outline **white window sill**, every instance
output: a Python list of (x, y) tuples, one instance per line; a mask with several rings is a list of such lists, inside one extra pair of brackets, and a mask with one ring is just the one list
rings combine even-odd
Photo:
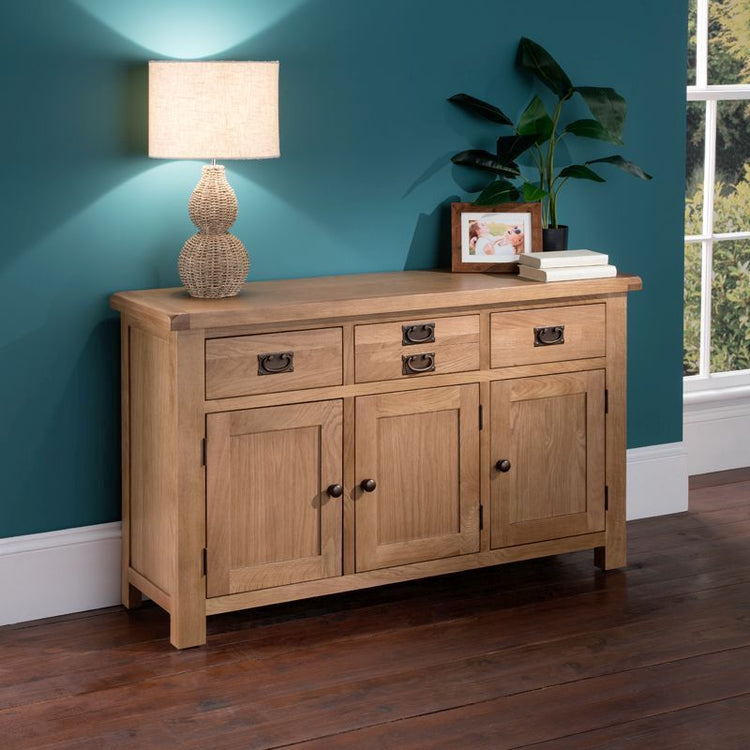
[(722, 373), (708, 377), (692, 376), (683, 379), (684, 388), (683, 401), (685, 408), (707, 404), (716, 405), (743, 405), (750, 402), (750, 370), (732, 373)]
[(750, 385), (745, 387), (727, 388), (712, 390), (707, 390), (683, 394), (683, 403), (685, 411), (692, 411), (705, 406), (718, 407), (737, 407), (741, 408), (746, 405), (750, 405)]

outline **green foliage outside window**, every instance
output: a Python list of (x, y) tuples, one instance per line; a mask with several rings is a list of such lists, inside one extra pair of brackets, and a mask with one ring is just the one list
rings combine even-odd
[[(713, 243), (713, 281), (710, 372), (720, 372), (750, 369), (750, 240), (715, 241)], [(700, 293), (701, 273), (700, 244), (688, 245), (685, 256), (685, 338), (683, 370), (685, 375), (697, 373), (700, 330)], [(724, 199), (716, 204), (715, 221), (738, 227), (750, 227), (750, 165), (746, 165), (743, 178), (729, 193), (721, 183), (717, 183), (716, 192), (724, 195)], [(686, 200), (686, 234), (700, 234), (701, 220), (702, 188)]]
[[(710, 373), (750, 369), (750, 240), (734, 240), (713, 242)], [(713, 222), (715, 232), (745, 232), (750, 230), (750, 101), (719, 101), (717, 127), (715, 200)], [(709, 0), (708, 84), (750, 83), (750, 0)], [(688, 107), (687, 134), (685, 235), (702, 235), (704, 122), (703, 107), (697, 103)], [(683, 370), (685, 375), (697, 374), (698, 370), (700, 320), (701, 243), (689, 243), (685, 249), (685, 325)], [(689, 83), (695, 83), (695, 0), (690, 0), (688, 72)]]

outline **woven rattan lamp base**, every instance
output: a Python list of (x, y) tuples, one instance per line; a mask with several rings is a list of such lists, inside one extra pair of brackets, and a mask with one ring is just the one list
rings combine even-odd
[(201, 180), (192, 193), (189, 204), (189, 216), (200, 231), (187, 240), (180, 254), (178, 268), (181, 280), (191, 296), (201, 298), (223, 298), (237, 295), (246, 279), (249, 268), (249, 259), (243, 243), (228, 232), (237, 215), (237, 198), (226, 179), (224, 167), (219, 165), (203, 166)]
[(178, 267), (181, 280), (191, 296), (201, 298), (223, 298), (237, 295), (246, 279), (249, 268), (249, 260), (245, 247), (239, 239), (228, 233), (212, 235), (199, 232), (187, 240), (179, 256)]

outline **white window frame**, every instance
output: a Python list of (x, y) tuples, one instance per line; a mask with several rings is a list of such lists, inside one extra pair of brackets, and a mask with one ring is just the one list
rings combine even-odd
[(750, 370), (715, 373), (710, 373), (711, 329), (711, 305), (713, 246), (716, 241), (750, 239), (750, 232), (716, 233), (713, 226), (714, 194), (716, 163), (716, 138), (718, 101), (750, 100), (750, 85), (709, 85), (707, 80), (708, 62), (708, 42), (709, 0), (697, 0), (696, 37), (696, 84), (687, 86), (687, 102), (706, 102), (705, 119), (705, 139), (702, 232), (698, 235), (685, 235), (685, 243), (701, 244), (701, 283), (699, 369), (698, 374), (684, 377), (685, 403), (691, 403), (724, 399), (728, 397), (750, 397)]

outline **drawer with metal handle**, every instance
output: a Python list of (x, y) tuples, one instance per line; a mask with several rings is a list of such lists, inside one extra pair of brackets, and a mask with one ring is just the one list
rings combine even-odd
[(205, 355), (206, 399), (215, 399), (327, 386), (342, 384), (342, 328), (327, 328), (210, 339), (206, 340)]
[(605, 342), (606, 325), (605, 304), (598, 303), (587, 305), (580, 305), (494, 313), (491, 316), (491, 367), (496, 368), (598, 357), (605, 356), (606, 347)]
[(355, 326), (355, 382), (368, 382), (418, 377), (433, 374), (443, 374), (475, 370), (479, 369), (479, 315), (467, 315), (458, 317), (421, 319)]

